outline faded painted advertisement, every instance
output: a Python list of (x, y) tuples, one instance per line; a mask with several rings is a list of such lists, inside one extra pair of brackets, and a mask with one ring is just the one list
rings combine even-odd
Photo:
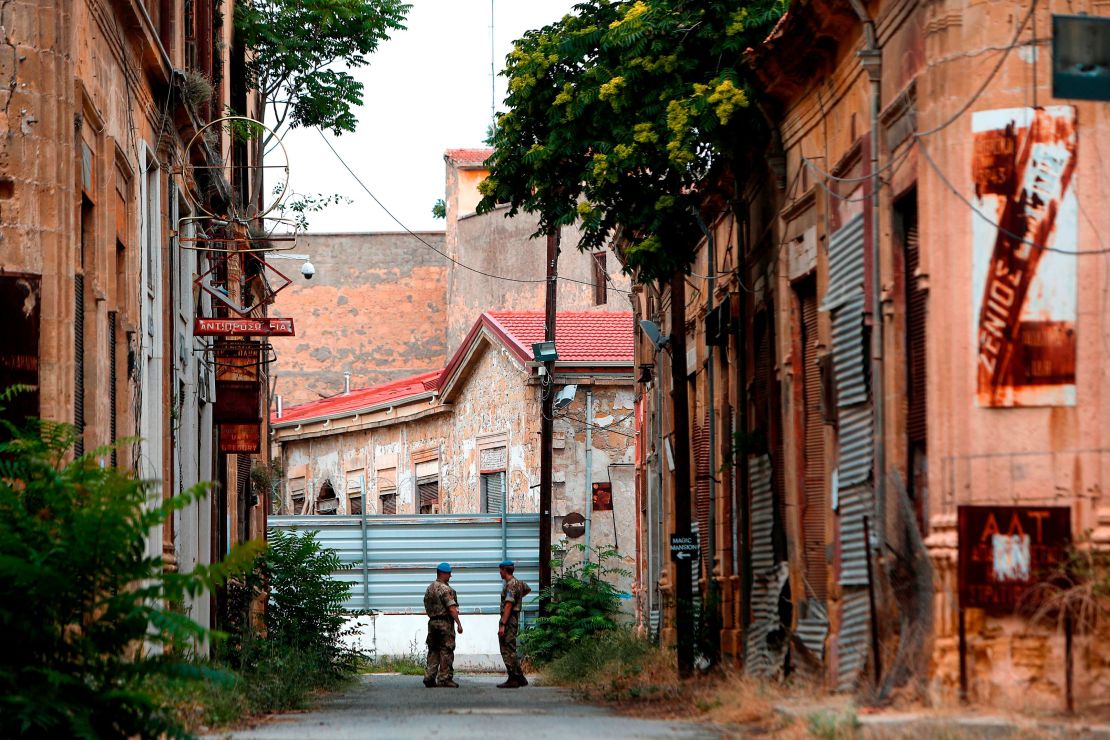
[(1077, 204), (1072, 177), (1076, 167), (1077, 139), (1075, 108), (1068, 106), (981, 111), (972, 116), (974, 147), (972, 165), (976, 214), (972, 214), (973, 270), (977, 348), (977, 402), (984, 407), (1041, 406), (1070, 406), (1075, 404), (1077, 287), (1076, 260), (1070, 253), (1077, 250)]

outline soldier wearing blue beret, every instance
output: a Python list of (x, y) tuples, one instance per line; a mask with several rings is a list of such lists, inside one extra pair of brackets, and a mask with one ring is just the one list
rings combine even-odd
[(426, 687), (446, 687), (457, 688), (458, 684), (453, 679), (453, 665), (455, 645), (455, 628), (462, 635), (463, 628), (459, 617), (457, 595), (454, 589), (449, 586), (452, 569), (448, 562), (438, 563), (436, 580), (429, 585), (424, 596), (425, 611), (428, 617), (427, 660), (423, 682)]
[(506, 559), (499, 564), (500, 575), (503, 581), (503, 587), (501, 595), (501, 614), (498, 632), (500, 650), (508, 673), (508, 678), (505, 682), (498, 684), (498, 688), (516, 688), (526, 686), (528, 682), (522, 671), (517, 653), (517, 640), (521, 609), (524, 599), (531, 591), (528, 584), (514, 577), (515, 563)]

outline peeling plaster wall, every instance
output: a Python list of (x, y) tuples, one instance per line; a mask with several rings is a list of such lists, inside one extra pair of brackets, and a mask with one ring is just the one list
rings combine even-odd
[[(295, 251), (310, 255), (317, 274), (309, 281), (300, 274), (300, 264), (285, 259), (273, 264), (294, 282), (279, 294), (270, 315), (294, 318), (297, 336), (271, 339), (278, 356), (276, 390), (287, 407), (343, 392), (345, 371), (351, 372), (351, 387), (365, 387), (440, 368), (447, 362), (446, 325), (446, 260), (407, 233), (377, 233), (373, 234), (328, 234), (301, 236)], [(420, 233), (421, 238), (442, 250), (445, 236), (440, 232)]]

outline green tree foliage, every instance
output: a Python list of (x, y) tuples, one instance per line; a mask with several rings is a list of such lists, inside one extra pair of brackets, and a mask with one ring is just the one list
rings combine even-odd
[[(616, 575), (628, 575), (627, 571), (607, 564), (620, 556), (615, 550), (598, 548), (593, 559), (569, 566), (562, 560), (552, 560), (555, 573), (551, 586), (540, 595), (549, 601), (548, 615), (537, 618), (534, 625), (522, 633), (521, 641), (525, 654), (536, 663), (546, 663), (563, 655), (573, 647), (590, 637), (617, 629), (620, 594), (606, 578)], [(576, 545), (579, 552), (585, 552), (584, 545)]]
[(255, 0), (235, 4), (235, 33), (250, 52), (246, 63), (250, 80), (272, 108), (277, 130), (287, 123), (292, 126), (316, 126), (339, 134), (356, 130), (357, 120), (352, 110), (363, 102), (363, 86), (347, 70), (369, 65), (368, 57), (395, 30), (401, 30), (410, 5), (400, 0)]
[(164, 573), (161, 556), (148, 554), (146, 537), (176, 512), (206, 495), (201, 485), (165, 501), (150, 482), (136, 480), (129, 472), (99, 465), (111, 450), (97, 449), (69, 462), (65, 459), (76, 437), (71, 427), (33, 419), (25, 429), (3, 422), (10, 438), (0, 444), (0, 623), (4, 629), (5, 647), (0, 653), (0, 737), (117, 737), (179, 735), (183, 732), (169, 707), (148, 689), (153, 680), (186, 683), (205, 673), (187, 660), (193, 646), (210, 635), (178, 607), (186, 597), (220, 585), (228, 575), (246, 570), (263, 545), (256, 543), (234, 549), (224, 562), (185, 573)]
[(481, 211), (507, 201), (510, 217), (523, 210), (540, 215), (538, 235), (578, 220), (583, 231), (580, 249), (602, 249), (619, 226), (630, 239), (629, 262), (646, 279), (662, 277), (688, 265), (691, 249), (700, 233), (694, 213), (705, 194), (735, 160), (742, 147), (758, 146), (759, 117), (750, 112), (743, 52), (760, 41), (785, 8), (785, 0), (701, 0), (585, 0), (560, 21), (524, 35), (507, 59), (508, 111), (499, 117), (492, 139), (491, 175), (482, 185)]

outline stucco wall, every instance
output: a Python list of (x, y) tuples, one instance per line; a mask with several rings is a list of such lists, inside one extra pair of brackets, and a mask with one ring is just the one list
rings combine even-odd
[[(340, 393), (344, 388), (344, 372), (350, 372), (352, 388), (364, 387), (443, 367), (447, 358), (446, 331), (446, 271), (444, 259), (408, 233), (379, 233), (371, 234), (321, 234), (300, 237), (295, 252), (309, 254), (317, 274), (309, 281), (300, 274), (300, 263), (284, 260), (273, 262), (294, 283), (279, 294), (270, 315), (294, 318), (297, 336), (272, 338), (278, 356), (276, 393), (282, 396), (285, 407)], [(444, 234), (433, 232), (420, 234), (420, 238), (443, 250)]]

